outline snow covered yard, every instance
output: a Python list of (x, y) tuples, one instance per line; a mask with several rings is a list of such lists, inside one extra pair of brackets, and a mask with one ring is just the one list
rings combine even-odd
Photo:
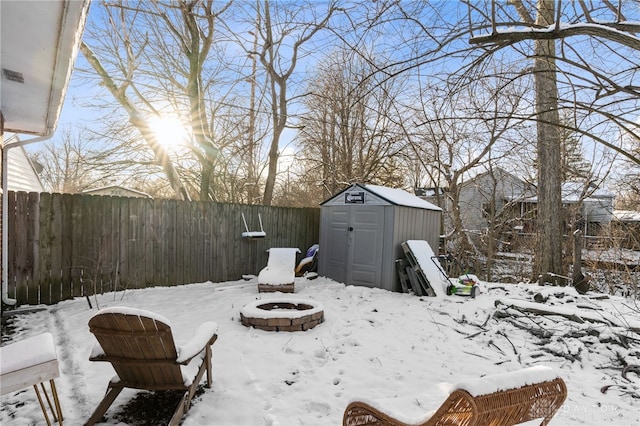
[[(279, 298), (280, 294), (257, 293), (257, 280), (209, 283), (106, 294), (98, 297), (99, 307), (128, 306), (152, 311), (169, 319), (178, 343), (187, 341), (200, 322), (211, 320), (219, 323), (219, 339), (213, 346), (213, 387), (201, 391), (184, 420), (183, 425), (341, 425), (343, 411), (353, 397), (389, 400), (427, 393), (438, 394), (450, 384), (485, 375), (510, 371), (533, 365), (552, 366), (567, 383), (569, 397), (551, 425), (640, 425), (640, 378), (637, 372), (628, 372), (626, 381), (620, 373), (624, 364), (640, 365), (640, 334), (628, 330), (639, 326), (640, 316), (632, 300), (614, 297), (598, 299), (596, 294), (578, 295), (572, 289), (520, 284), (482, 284), (483, 293), (475, 299), (454, 296), (431, 298), (344, 285), (321, 277), (312, 281), (296, 277), (295, 293), (286, 296), (317, 301), (323, 305), (325, 322), (306, 332), (271, 332), (244, 327), (240, 322), (240, 309), (251, 301)], [(56, 380), (66, 424), (82, 424), (99, 403), (114, 372), (108, 363), (91, 363), (88, 358), (95, 341), (88, 329), (88, 320), (98, 309), (90, 309), (86, 299), (80, 298), (51, 306), (49, 310), (14, 317), (10, 339), (15, 341), (47, 331), (54, 333), (62, 377)], [(44, 422), (32, 388), (2, 397), (1, 422), (6, 425), (29, 425)], [(158, 424), (157, 417), (132, 404), (125, 408), (136, 392), (125, 390), (107, 413), (106, 424)], [(535, 314), (525, 310), (538, 298), (552, 314)], [(160, 406), (168, 404), (160, 397), (150, 397), (146, 405)], [(580, 315), (593, 318), (582, 323)], [(600, 389), (611, 385), (604, 394)]]

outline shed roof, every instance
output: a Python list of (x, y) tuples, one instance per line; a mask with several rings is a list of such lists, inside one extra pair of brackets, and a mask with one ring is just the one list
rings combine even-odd
[(321, 203), (322, 205), (348, 191), (359, 188), (363, 189), (383, 199), (393, 205), (395, 205), (438, 211), (442, 211), (441, 208), (418, 197), (404, 190), (400, 189), (376, 185), (357, 184), (357, 183), (343, 190)]

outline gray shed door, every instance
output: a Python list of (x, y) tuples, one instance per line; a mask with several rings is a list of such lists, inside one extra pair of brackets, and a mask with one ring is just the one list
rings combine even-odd
[(322, 250), (325, 256), (329, 256), (328, 266), (330, 276), (337, 281), (355, 285), (362, 285), (372, 287), (379, 287), (382, 269), (384, 206), (348, 206), (343, 208), (335, 207), (331, 208), (329, 224), (331, 247), (327, 250)]

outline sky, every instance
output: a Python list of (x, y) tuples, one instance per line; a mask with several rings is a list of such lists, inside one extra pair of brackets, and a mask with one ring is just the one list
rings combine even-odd
[[(87, 108), (86, 104), (99, 96), (104, 96), (104, 91), (95, 84), (88, 84), (82, 81), (82, 75), (76, 71), (72, 76), (69, 88), (60, 119), (57, 134), (51, 139), (60, 145), (62, 129), (81, 129), (85, 126), (96, 127), (102, 125), (104, 120), (100, 113), (93, 109)], [(375, 41), (375, 47), (386, 54), (392, 51), (396, 55), (402, 52), (404, 47), (421, 42), (415, 34), (424, 36), (421, 31), (406, 24), (388, 27), (383, 36)], [(288, 129), (283, 136), (280, 147), (285, 156), (279, 170), (284, 170), (292, 163), (297, 133), (294, 129)], [(328, 52), (337, 44), (337, 40), (324, 36), (314, 39), (310, 45), (319, 46), (315, 51), (316, 55)], [(585, 147), (586, 158), (596, 164), (600, 158), (604, 158), (600, 146), (590, 144)], [(317, 57), (307, 59), (297, 67), (296, 74), (309, 76), (315, 69), (315, 61)], [(442, 27), (437, 30), (443, 32), (448, 17), (458, 13), (467, 12), (465, 7), (450, 7), (442, 13), (441, 20)], [(103, 17), (97, 1), (92, 7), (88, 18), (91, 23), (96, 22)], [(458, 59), (450, 59), (446, 61), (441, 61), (435, 66), (451, 68), (453, 64), (459, 64)], [(89, 68), (83, 56), (79, 53), (76, 65), (76, 69), (85, 69)], [(606, 175), (608, 171), (601, 167), (597, 169), (597, 174)], [(297, 108), (290, 108), (290, 115), (295, 118)], [(301, 93), (300, 87), (289, 92), (293, 95)], [(418, 32), (410, 37), (406, 34), (409, 30)], [(29, 146), (30, 151), (37, 150), (39, 146)], [(227, 49), (227, 54), (238, 54), (233, 50)], [(336, 19), (338, 25), (347, 24)], [(423, 70), (428, 70), (430, 66), (424, 66)], [(307, 83), (303, 81), (299, 83), (303, 86)], [(610, 138), (618, 138), (617, 133)], [(455, 4), (455, 2), (450, 2), (446, 5)], [(615, 170), (610, 176), (616, 175)], [(572, 7), (564, 5), (567, 9)], [(363, 14), (359, 8), (358, 12)], [(612, 131), (617, 132), (617, 128)]]
[[(294, 294), (258, 293), (256, 277), (246, 280), (218, 283), (206, 282), (174, 287), (124, 291), (90, 298), (91, 307), (85, 297), (61, 302), (42, 311), (13, 317), (11, 333), (3, 335), (6, 344), (46, 332), (53, 333), (61, 375), (56, 381), (66, 424), (77, 425), (86, 420), (101, 400), (113, 371), (109, 364), (87, 360), (96, 341), (86, 326), (98, 309), (122, 306), (148, 310), (169, 319), (177, 344), (187, 343), (200, 323), (213, 320), (218, 326), (218, 339), (213, 346), (213, 386), (196, 395), (182, 425), (231, 426), (319, 426), (340, 424), (347, 404), (354, 399), (375, 402), (393, 413), (419, 416), (440, 404), (454, 384), (533, 366), (548, 366), (567, 383), (568, 399), (549, 425), (628, 426), (640, 424), (640, 412), (636, 407), (640, 390), (640, 375), (631, 372), (623, 379), (620, 364), (640, 365), (640, 336), (623, 325), (575, 321), (559, 315), (546, 316), (522, 313), (513, 307), (532, 304), (536, 295), (546, 301), (538, 306), (566, 314), (623, 318), (628, 326), (639, 327), (640, 317), (637, 307), (628, 299), (591, 293), (579, 296), (572, 288), (548, 287), (519, 283), (479, 283), (482, 292), (474, 299), (457, 296), (421, 297), (371, 288), (345, 285), (321, 276), (314, 280), (296, 278)], [(284, 297), (320, 305), (324, 311), (324, 322), (305, 332), (271, 332), (246, 327), (240, 323), (240, 309), (259, 300), (278, 300)], [(148, 423), (137, 413), (146, 404), (169, 405), (147, 394), (125, 390), (108, 411), (102, 425), (127, 425), (158, 424), (155, 413), (144, 415)], [(42, 423), (42, 416), (32, 388), (1, 396), (0, 423), (15, 426)], [(600, 389), (611, 384), (605, 394)], [(624, 335), (626, 346), (620, 344)]]

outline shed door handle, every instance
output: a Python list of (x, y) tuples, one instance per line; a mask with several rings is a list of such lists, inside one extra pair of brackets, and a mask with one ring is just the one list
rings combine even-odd
[(350, 232), (354, 230), (354, 228), (353, 227), (349, 227), (348, 229)]

